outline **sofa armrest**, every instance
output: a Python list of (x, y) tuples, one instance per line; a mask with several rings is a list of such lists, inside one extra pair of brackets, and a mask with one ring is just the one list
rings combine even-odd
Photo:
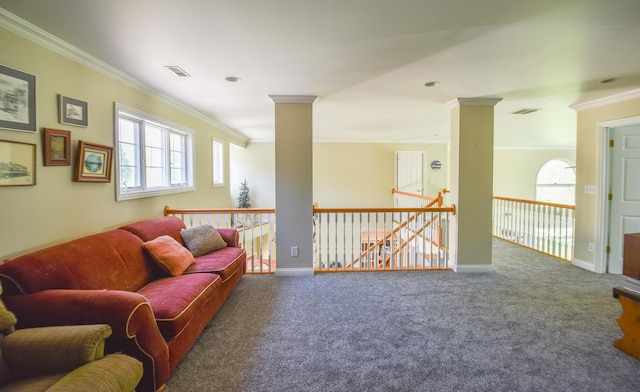
[(24, 378), (55, 373), (67, 372), (87, 363), (100, 359), (104, 356), (104, 343), (106, 338), (111, 335), (111, 329), (108, 325), (103, 324), (99, 325), (87, 325), (46, 327), (17, 330), (2, 339), (1, 349), (3, 357), (13, 376), (19, 378)]
[(131, 392), (135, 390), (143, 375), (143, 367), (141, 362), (131, 357), (121, 354), (111, 354), (98, 361), (92, 362), (82, 366), (67, 374), (47, 390), (49, 392), (58, 392), (77, 391), (90, 392), (113, 391)]
[(58, 325), (107, 324), (112, 328), (112, 335), (105, 341), (105, 353), (119, 352), (130, 355), (143, 363), (145, 371), (140, 386), (140, 390), (155, 390), (165, 383), (169, 376), (169, 354), (167, 345), (159, 330), (152, 310), (145, 297), (138, 293), (114, 290), (80, 290), (59, 289), (55, 290), (45, 290), (31, 294), (2, 297), (6, 307), (15, 313), (18, 320), (18, 328), (23, 328)]
[(239, 247), (239, 234), (237, 230), (233, 228), (218, 228), (216, 229), (227, 244), (227, 246), (232, 247)]

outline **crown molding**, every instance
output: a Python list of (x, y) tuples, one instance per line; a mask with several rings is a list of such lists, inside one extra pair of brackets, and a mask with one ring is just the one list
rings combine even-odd
[(282, 103), (305, 104), (312, 104), (317, 100), (318, 96), (314, 95), (269, 95), (272, 101), (277, 104)]
[(450, 101), (443, 106), (448, 109), (452, 109), (456, 107), (463, 106), (494, 106), (498, 103), (504, 99), (502, 98), (488, 98), (478, 97), (476, 98), (456, 98)]
[(5, 29), (56, 53), (119, 82), (147, 93), (204, 122), (213, 126), (245, 143), (249, 141), (247, 137), (239, 132), (198, 111), (191, 107), (154, 89), (114, 67), (75, 47), (40, 28), (20, 18), (0, 7), (0, 27)]
[(577, 111), (581, 111), (584, 110), (603, 106), (620, 102), (636, 98), (640, 98), (640, 89), (635, 89), (622, 93), (618, 94), (577, 104), (571, 105), (569, 107)]

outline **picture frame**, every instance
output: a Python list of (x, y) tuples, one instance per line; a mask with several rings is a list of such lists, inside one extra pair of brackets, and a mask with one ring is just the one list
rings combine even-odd
[(29, 132), (36, 132), (36, 96), (35, 91), (36, 87), (35, 76), (4, 65), (0, 65), (0, 103), (1, 107), (0, 114), (0, 128), (10, 130)]
[(83, 127), (88, 127), (88, 103), (84, 101), (62, 95), (59, 95), (59, 123)]
[(113, 147), (91, 143), (80, 140), (78, 144), (78, 148), (76, 164), (75, 181), (80, 182), (111, 182), (111, 169), (112, 163)]
[(0, 140), (0, 186), (29, 186), (36, 185), (36, 144), (11, 141), (4, 140)]
[(44, 128), (43, 131), (43, 161), (45, 166), (71, 166), (71, 131)]

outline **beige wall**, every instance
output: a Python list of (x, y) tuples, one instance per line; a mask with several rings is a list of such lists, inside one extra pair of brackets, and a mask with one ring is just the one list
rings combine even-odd
[(576, 153), (575, 149), (562, 149), (554, 150), (532, 149), (496, 149), (494, 152), (494, 195), (498, 196), (523, 199), (528, 200), (535, 200), (535, 186), (537, 173), (544, 163), (552, 159), (561, 159), (570, 162), (575, 166), (576, 158)]
[[(448, 148), (447, 144), (375, 143), (313, 143), (313, 197), (320, 207), (328, 208), (333, 207), (393, 207), (392, 190), (394, 186), (394, 160), (396, 151), (421, 151), (425, 153), (425, 183), (426, 195), (434, 196), (448, 185)], [(246, 177), (250, 186), (254, 207), (271, 208), (275, 206), (275, 192), (273, 186), (275, 182), (275, 151), (273, 143), (251, 143), (245, 148), (231, 147), (231, 174), (232, 194), (237, 195), (240, 182)], [(442, 169), (435, 171), (431, 169), (430, 164), (434, 160), (439, 160), (442, 164)]]
[(634, 98), (624, 101), (578, 111), (576, 170), (576, 221), (574, 261), (586, 268), (594, 268), (596, 254), (588, 251), (588, 242), (594, 242), (598, 248), (605, 244), (597, 244), (596, 229), (598, 210), (597, 196), (593, 194), (584, 194), (585, 185), (598, 185), (599, 158), (599, 141), (601, 137), (598, 126), (599, 123), (631, 117), (640, 116), (640, 98)]
[[(0, 130), (0, 139), (37, 144), (36, 164), (37, 186), (0, 187), (0, 260), (37, 248), (90, 233), (97, 232), (139, 219), (162, 215), (164, 205), (180, 208), (197, 207), (229, 207), (229, 186), (212, 189), (211, 142), (212, 137), (241, 144), (242, 141), (158, 98), (75, 62), (5, 30), (0, 28), (0, 40), (2, 44), (0, 63), (36, 76), (37, 133)], [(78, 183), (72, 181), (74, 165), (61, 167), (43, 166), (41, 138), (41, 128), (71, 130), (73, 161), (78, 140), (113, 146), (113, 117), (115, 101), (164, 119), (195, 131), (196, 157), (196, 191), (174, 195), (115, 202), (115, 183)], [(57, 101), (58, 93), (88, 102), (89, 126), (85, 128), (63, 125), (58, 122)]]

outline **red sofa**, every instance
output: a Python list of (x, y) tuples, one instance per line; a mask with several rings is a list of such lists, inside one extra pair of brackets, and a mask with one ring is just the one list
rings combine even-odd
[(144, 365), (144, 374), (137, 391), (155, 391), (163, 389), (170, 374), (191, 347), (207, 324), (217, 312), (243, 276), (246, 268), (246, 252), (238, 246), (238, 232), (234, 229), (217, 229), (227, 246), (223, 248), (195, 258), (195, 262), (182, 275), (173, 276), (162, 270), (145, 249), (145, 242), (164, 235), (170, 236), (184, 246), (181, 234), (184, 224), (178, 217), (161, 217), (140, 221), (112, 230), (80, 238), (17, 257), (0, 264), (0, 281), (4, 290), (2, 298), (7, 308), (16, 314), (19, 328), (73, 324), (109, 324), (114, 332), (106, 342), (105, 353), (121, 352), (139, 359)]

